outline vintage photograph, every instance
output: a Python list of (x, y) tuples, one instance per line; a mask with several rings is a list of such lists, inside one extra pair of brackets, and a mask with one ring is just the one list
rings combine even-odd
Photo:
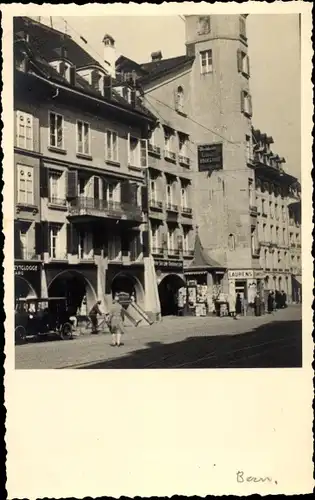
[(155, 16), (13, 17), (14, 147), (14, 202), (15, 369), (287, 368), (302, 367), (301, 154), (301, 18), (299, 14), (232, 14)]

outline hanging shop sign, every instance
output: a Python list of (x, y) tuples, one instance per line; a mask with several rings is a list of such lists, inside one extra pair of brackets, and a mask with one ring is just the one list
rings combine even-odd
[(254, 278), (254, 271), (252, 270), (232, 270), (228, 271), (228, 278), (231, 279), (250, 279)]
[(198, 163), (199, 171), (206, 171), (219, 170), (223, 168), (223, 147), (222, 143), (215, 143), (211, 144), (198, 145)]
[(183, 267), (183, 262), (181, 261), (160, 260), (159, 260), (155, 260), (154, 263), (156, 267), (169, 268), (169, 267), (174, 268), (182, 269)]

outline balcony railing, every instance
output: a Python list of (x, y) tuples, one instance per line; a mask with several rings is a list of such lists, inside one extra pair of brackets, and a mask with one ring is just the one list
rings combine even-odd
[(154, 145), (150, 143), (148, 143), (148, 152), (155, 155), (160, 156), (161, 154), (161, 148), (158, 146)]
[(149, 202), (150, 209), (151, 208), (162, 210), (163, 208), (163, 203), (162, 201), (158, 201), (154, 199), (150, 199)]
[(28, 261), (39, 260), (40, 258), (40, 256), (36, 254), (34, 253), (36, 252), (24, 251), (23, 250), (18, 254), (20, 255), (15, 255), (15, 259), (20, 260), (24, 260)]
[(189, 167), (190, 165), (190, 158), (183, 155), (179, 155), (178, 158), (180, 164), (184, 166)]
[(194, 255), (194, 250), (183, 250), (183, 256), (186, 257), (193, 257)]
[(166, 210), (170, 212), (176, 212), (176, 214), (179, 210), (178, 205), (173, 204), (171, 203), (167, 203), (166, 206)]
[(66, 250), (62, 251), (61, 249), (61, 251), (50, 253), (50, 259), (52, 260), (63, 261), (68, 259), (68, 255)]
[(48, 201), (49, 205), (55, 206), (58, 207), (66, 207), (67, 203), (66, 199), (64, 198), (59, 198), (52, 196), (50, 196)]
[(141, 221), (142, 217), (142, 212), (140, 207), (129, 203), (111, 201), (95, 199), (93, 198), (80, 197), (70, 202), (69, 211), (69, 216), (92, 216), (108, 218), (115, 218), (119, 219), (123, 217), (128, 218), (126, 219)]
[(157, 247), (153, 246), (151, 250), (152, 255), (160, 255), (164, 253), (164, 249), (161, 247)]
[(190, 216), (192, 215), (192, 208), (184, 207), (182, 207), (181, 210), (183, 215)]
[(168, 248), (167, 252), (169, 256), (178, 256), (176, 257), (180, 256), (181, 252), (181, 250), (180, 249)]
[(176, 153), (173, 152), (166, 149), (164, 149), (164, 158), (170, 161), (175, 162), (176, 162)]

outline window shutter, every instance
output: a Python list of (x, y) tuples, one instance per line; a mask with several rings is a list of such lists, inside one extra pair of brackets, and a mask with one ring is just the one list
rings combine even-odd
[(138, 184), (134, 182), (133, 182), (131, 183), (130, 184), (130, 203), (133, 205), (131, 206), (137, 207), (138, 205)]
[(148, 143), (147, 139), (141, 139), (140, 144), (141, 150), (140, 155), (141, 153), (141, 167), (147, 167), (148, 165)]
[(168, 234), (164, 233), (162, 235), (162, 247), (163, 249), (167, 249), (167, 244), (168, 242), (167, 235)]
[(61, 75), (61, 76), (65, 77), (66, 70), (66, 66), (65, 62), (62, 61), (60, 64), (59, 68), (61, 69), (59, 70)]
[(149, 235), (148, 230), (144, 230), (142, 234), (142, 248), (144, 258), (149, 256)]
[(129, 181), (127, 180), (125, 180), (121, 182), (121, 203), (123, 204), (127, 203), (131, 203), (131, 197)]
[(22, 249), (20, 237), (20, 225), (18, 221), (14, 221), (14, 258), (17, 259), (21, 259), (22, 257)]
[(75, 66), (71, 66), (69, 72), (70, 70), (70, 84), (74, 86), (76, 85), (76, 68)]
[(50, 243), (49, 238), (49, 226), (47, 221), (43, 221), (41, 222), (42, 246), (42, 252), (44, 253), (49, 252)]
[(104, 78), (104, 95), (105, 99), (111, 100), (112, 94), (112, 79), (110, 75), (105, 75)]
[(238, 49), (237, 52), (237, 66), (238, 72), (242, 72), (242, 53), (241, 49)]
[(248, 103), (249, 113), (251, 117), (252, 115), (252, 100), (251, 95), (248, 95)]
[(42, 227), (40, 222), (36, 222), (35, 225), (35, 251), (36, 255), (41, 255), (42, 253)]
[(146, 186), (142, 186), (141, 189), (142, 207), (143, 212), (147, 213), (148, 211), (148, 187)]
[(48, 168), (47, 168), (43, 165), (41, 165), (40, 168), (40, 196), (43, 198), (47, 198), (48, 196), (48, 183), (49, 175)]
[(75, 199), (77, 196), (78, 176), (78, 172), (76, 171), (68, 171), (67, 180), (67, 198), (68, 200)]
[(127, 137), (127, 141), (128, 157), (128, 165), (130, 165), (131, 158), (130, 147), (130, 133), (128, 133)]
[(94, 180), (94, 199), (95, 199), (99, 200), (100, 198), (99, 181), (99, 177), (96, 177), (95, 175)]
[(100, 76), (98, 70), (92, 70), (91, 77), (91, 84), (94, 90), (100, 91), (99, 90), (99, 82)]
[(245, 100), (244, 91), (241, 91), (241, 112), (244, 113), (245, 109)]

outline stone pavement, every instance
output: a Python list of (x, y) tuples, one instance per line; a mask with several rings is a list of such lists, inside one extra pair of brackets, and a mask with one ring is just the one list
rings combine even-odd
[[(96, 335), (84, 335), (76, 338), (71, 341), (43, 341), (20, 346), (16, 346), (16, 368), (60, 368), (95, 367), (101, 363), (106, 367), (121, 367), (104, 365), (119, 359), (128, 359), (127, 368), (139, 367), (133, 365), (135, 356), (137, 356), (136, 364), (140, 367), (151, 365), (155, 367), (158, 363), (158, 357), (165, 359), (165, 349), (176, 351), (176, 365), (181, 365), (182, 358), (187, 361), (187, 352), (195, 349), (196, 341), (193, 346), (186, 346), (184, 351), (182, 343), (199, 338), (199, 349), (204, 352), (207, 347), (203, 344), (205, 339), (238, 336), (242, 334), (249, 334), (263, 328), (268, 332), (271, 324), (275, 330), (270, 339), (272, 343), (275, 337), (291, 322), (295, 324), (301, 320), (301, 308), (295, 306), (278, 312), (273, 315), (266, 315), (259, 317), (242, 317), (236, 321), (231, 318), (203, 317), (176, 317), (165, 318), (159, 323), (149, 326), (128, 327), (123, 338), (124, 345), (119, 348), (110, 346), (111, 336), (107, 333)], [(250, 339), (245, 341), (251, 343)]]

